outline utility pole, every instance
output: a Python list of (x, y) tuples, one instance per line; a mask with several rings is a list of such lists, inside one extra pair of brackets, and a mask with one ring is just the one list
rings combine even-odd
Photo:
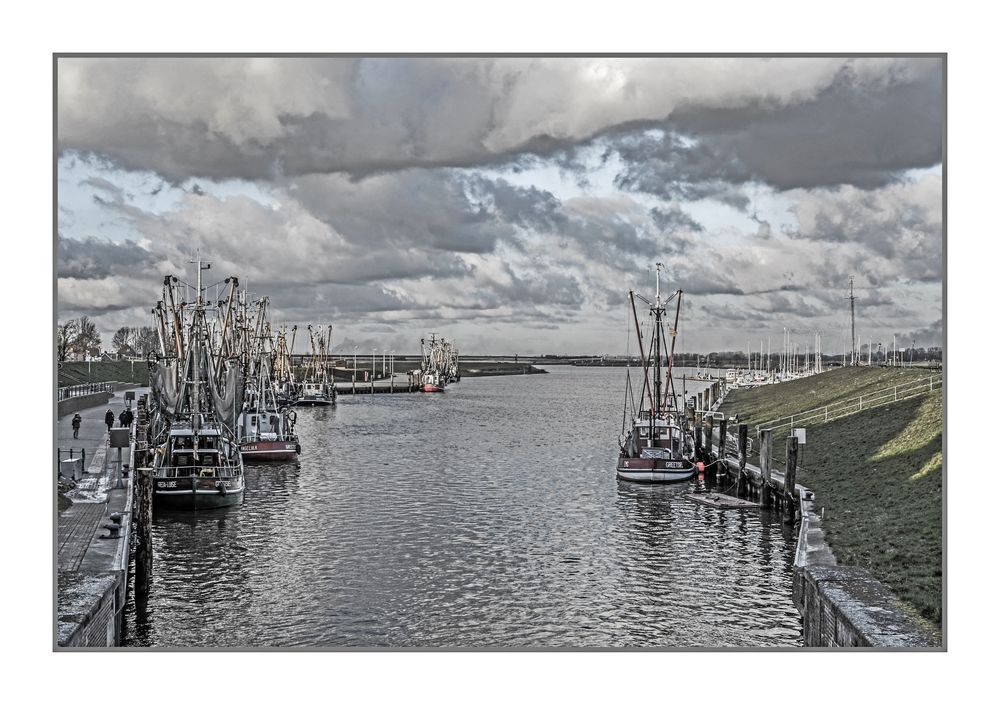
[(855, 352), (856, 331), (855, 330), (855, 299), (853, 291), (853, 275), (850, 279), (850, 295), (851, 327), (851, 338), (852, 342), (851, 361), (852, 366), (856, 365), (857, 363)]

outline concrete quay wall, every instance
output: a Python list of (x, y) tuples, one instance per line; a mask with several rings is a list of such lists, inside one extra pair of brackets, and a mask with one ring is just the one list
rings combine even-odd
[(74, 397), (58, 401), (58, 408), (57, 413), (60, 418), (66, 415), (92, 407), (102, 405), (107, 403), (113, 395), (108, 392), (98, 392)]

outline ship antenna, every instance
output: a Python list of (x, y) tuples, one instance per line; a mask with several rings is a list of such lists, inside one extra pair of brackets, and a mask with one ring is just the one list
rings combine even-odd
[(655, 266), (656, 266), (656, 307), (660, 309), (660, 272), (662, 267), (663, 267), (662, 263), (657, 262)]

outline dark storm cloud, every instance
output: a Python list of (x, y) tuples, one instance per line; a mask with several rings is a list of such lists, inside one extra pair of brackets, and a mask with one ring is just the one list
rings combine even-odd
[(561, 202), (551, 193), (532, 186), (526, 188), (512, 185), (504, 179), (490, 179), (474, 176), (468, 179), (467, 184), (474, 199), (479, 199), (490, 206), (500, 220), (541, 233), (560, 231), (567, 227), (568, 219), (562, 208)]
[(78, 279), (101, 279), (116, 274), (142, 274), (156, 262), (155, 255), (132, 241), (116, 242), (94, 238), (82, 241), (61, 237), (58, 240), (57, 259), (57, 276), (62, 277), (70, 277)]
[(665, 231), (673, 231), (679, 229), (687, 229), (694, 232), (700, 232), (704, 231), (703, 226), (688, 215), (677, 206), (673, 206), (663, 209), (655, 207), (650, 211), (651, 216), (658, 227)]
[(681, 107), (660, 126), (664, 132), (646, 131), (613, 139), (611, 147), (619, 153), (625, 165), (616, 182), (622, 187), (675, 199), (713, 197), (705, 184), (763, 182), (782, 190), (848, 184), (869, 190), (893, 182), (903, 170), (928, 167), (941, 163), (943, 140), (943, 77), (939, 71), (929, 71), (912, 80), (877, 86), (856, 83), (845, 68), (834, 83), (811, 100), (780, 107), (760, 104), (730, 108)]
[[(494, 250), (499, 240), (512, 237), (515, 232), (513, 225), (504, 221), (484, 205), (472, 202), (467, 198), (462, 180), (447, 170), (410, 170), (394, 174), (377, 176), (358, 182), (338, 176), (320, 176), (302, 177), (294, 182), (296, 198), (316, 217), (331, 225), (349, 242), (377, 249), (414, 245), (449, 253), (488, 253)], [(445, 262), (451, 258), (441, 255)]]

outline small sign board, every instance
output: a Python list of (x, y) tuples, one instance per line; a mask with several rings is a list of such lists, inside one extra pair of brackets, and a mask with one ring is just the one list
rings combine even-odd
[(791, 435), (797, 438), (800, 446), (806, 444), (806, 428), (794, 428)]
[(110, 448), (125, 448), (129, 447), (130, 435), (130, 428), (115, 428), (110, 430)]

